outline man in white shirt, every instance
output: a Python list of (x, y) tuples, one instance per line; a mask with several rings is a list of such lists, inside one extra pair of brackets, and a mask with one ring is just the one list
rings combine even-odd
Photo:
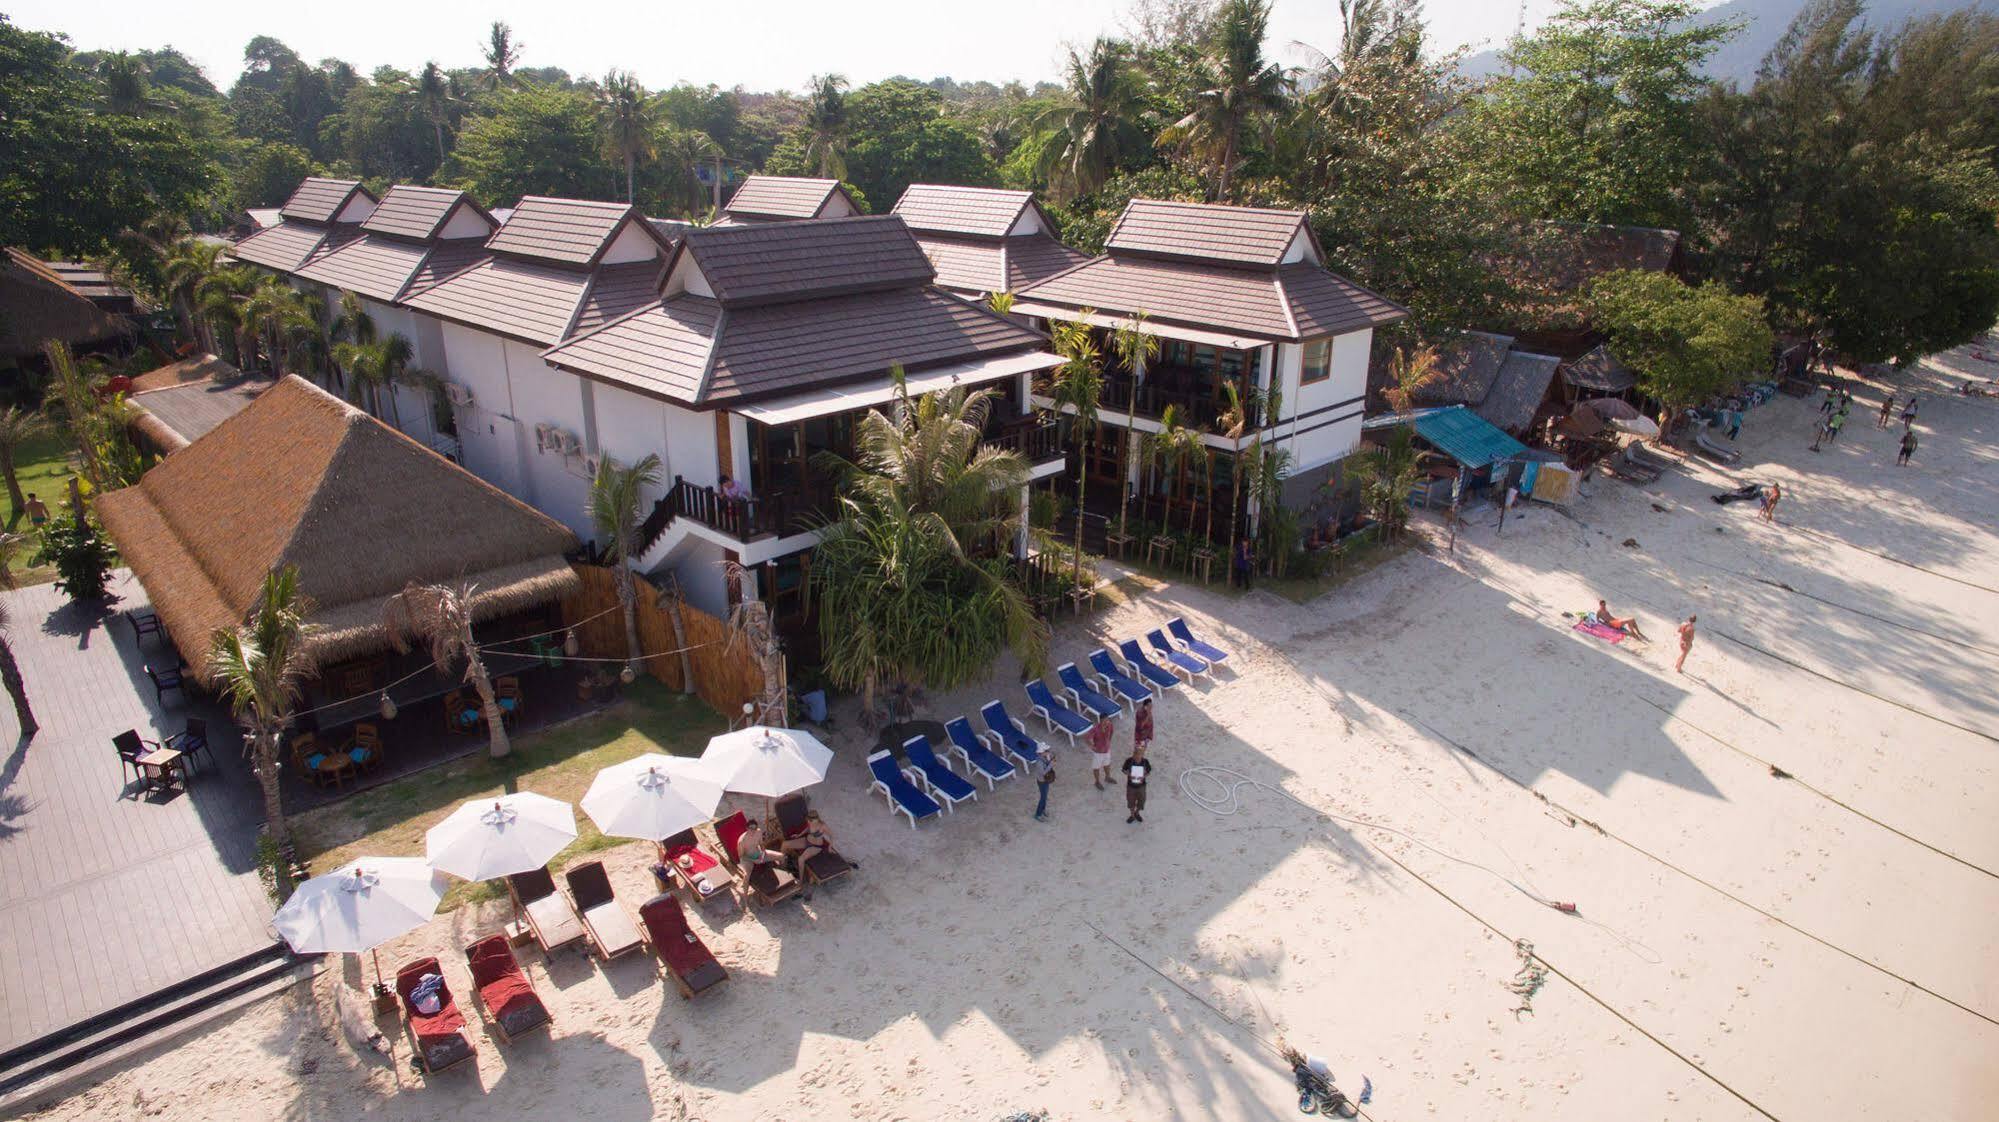
[(1127, 823), (1143, 822), (1142, 812), (1145, 806), (1148, 781), (1153, 765), (1147, 760), (1147, 749), (1141, 745), (1134, 748), (1133, 753), (1121, 766), (1127, 781), (1126, 789), (1128, 810)]

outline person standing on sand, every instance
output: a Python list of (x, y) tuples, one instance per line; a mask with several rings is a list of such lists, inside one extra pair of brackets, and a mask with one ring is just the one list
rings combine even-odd
[(1891, 393), (1884, 398), (1877, 423), (1877, 429), (1886, 429), (1890, 423), (1895, 402), (1895, 395)]
[(1913, 394), (1903, 408), (1902, 416), (1905, 426), (1911, 426), (1918, 413), (1918, 398)]
[(1680, 644), (1680, 652), (1675, 665), (1676, 673), (1683, 673), (1684, 662), (1694, 642), (1697, 616), (1692, 613), (1678, 629)]
[(1848, 413), (1844, 406), (1827, 421), (1826, 434), (1828, 439), (1836, 442), (1840, 432), (1847, 418)]
[(1783, 495), (1780, 483), (1772, 483), (1766, 491), (1761, 511), (1762, 518), (1767, 522), (1774, 522), (1774, 509)]
[(1137, 749), (1149, 748), (1154, 736), (1152, 701), (1149, 697), (1141, 701), (1135, 713), (1134, 724), (1134, 744)]
[(1503, 536), (1503, 528), (1508, 514), (1513, 508), (1517, 500), (1518, 488), (1509, 482), (1501, 501), (1500, 516), (1498, 524), (1497, 534)]
[(1824, 386), (1825, 395), (1818, 410), (1822, 417), (1829, 417), (1834, 408), (1836, 397), (1836, 392), (1833, 386), (1829, 383)]
[(1238, 541), (1233, 558), (1233, 567), (1237, 578), (1245, 591), (1249, 591), (1251, 587), (1255, 560), (1251, 541), (1247, 536)]
[(1134, 748), (1133, 754), (1121, 765), (1126, 777), (1126, 790), (1128, 811), (1127, 824), (1144, 821), (1142, 815), (1146, 802), (1146, 789), (1152, 765), (1146, 758), (1147, 750), (1143, 744)]
[(1906, 427), (1901, 441), (1897, 459), (1897, 466), (1907, 466), (1916, 450), (1918, 441), (1912, 427)]
[(1085, 738), (1091, 753), (1092, 776), (1098, 790), (1102, 790), (1108, 782), (1115, 782), (1111, 772), (1112, 767), (1113, 725), (1110, 717), (1104, 716), (1099, 718)]
[(1050, 787), (1055, 779), (1054, 767), (1048, 751), (1038, 752), (1030, 766), (1030, 772), (1035, 778), (1039, 792), (1039, 799), (1033, 815), (1035, 821), (1048, 822), (1047, 807)]

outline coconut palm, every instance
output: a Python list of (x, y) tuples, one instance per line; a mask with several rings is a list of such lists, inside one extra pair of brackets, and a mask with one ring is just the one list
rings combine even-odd
[(447, 154), (444, 138), (444, 128), (448, 115), (448, 107), (451, 100), (449, 80), (434, 61), (426, 63), (417, 81), (416, 91), (421, 102), (425, 116), (433, 126), (435, 142), (440, 163), (444, 160)]
[(1004, 548), (1021, 530), (1020, 492), (1028, 467), (1017, 453), (981, 446), (981, 431), (993, 397), (989, 390), (908, 397), (899, 368), (892, 371), (899, 393), (889, 412), (870, 411), (857, 426), (855, 462), (824, 454), (820, 461), (844, 473), (835, 519), (824, 525), (813, 563), (825, 671), (835, 685), (863, 693), (864, 713), (873, 715), (878, 694), (907, 692), (915, 684), (947, 689), (976, 678), (1003, 647), (1012, 649), (1035, 674), (1045, 659), (1048, 632), (1013, 581)]
[(245, 302), (258, 286), (259, 274), (248, 266), (224, 266), (210, 271), (195, 282), (196, 307), (200, 317), (212, 324), (218, 324), (228, 330), (235, 348), (235, 363), (244, 371), (251, 369), (256, 360), (256, 325), (244, 312)]
[(718, 202), (721, 178), (721, 161), (725, 155), (720, 145), (702, 130), (667, 127), (658, 130), (655, 144), (658, 161), (667, 169), (665, 205), (675, 213), (693, 215), (702, 211), (711, 201), (700, 179), (700, 168), (712, 165)]
[(9, 406), (0, 411), (0, 475), (4, 475), (5, 486), (14, 510), (18, 512), (24, 509), (26, 502), (17, 474), (16, 455), (25, 443), (49, 431), (47, 419), (37, 412), (23, 410), (15, 406)]
[(434, 375), (412, 365), (414, 350), (408, 338), (397, 332), (366, 343), (336, 343), (331, 350), (334, 360), (347, 374), (349, 399), (379, 418), (386, 400), (389, 423), (398, 430), (402, 429), (396, 389), (403, 386), (434, 390), (436, 379)]
[(1412, 348), (1398, 346), (1389, 360), (1389, 385), (1381, 392), (1394, 412), (1406, 412), (1413, 409), (1418, 393), (1442, 376), (1439, 354), (1435, 347), (1425, 344)]
[(1246, 131), (1266, 132), (1289, 106), (1292, 82), (1282, 66), (1266, 60), (1262, 52), (1270, 14), (1270, 0), (1226, 0), (1217, 12), (1204, 67), (1204, 79), (1209, 85), (1195, 94), (1193, 110), (1161, 133), (1160, 142), (1198, 157), (1209, 169), (1212, 198), (1233, 202), (1234, 175), (1242, 161), (1242, 142)]
[(171, 304), (183, 333), (204, 353), (213, 353), (216, 349), (209, 318), (199, 311), (199, 293), (202, 283), (220, 268), (221, 246), (188, 238), (173, 245), (163, 264), (162, 277)]
[[(1231, 442), (1231, 471), (1232, 475), (1231, 504), (1226, 542), (1232, 551), (1237, 540), (1239, 517), (1243, 501), (1243, 479), (1246, 462), (1242, 441), (1254, 426), (1256, 400), (1254, 393), (1246, 396), (1235, 381), (1227, 381), (1223, 385), (1227, 405), (1217, 420), (1220, 435)], [(1229, 580), (1233, 583), (1233, 569), (1231, 565)], [(1209, 504), (1212, 508), (1212, 491)]]
[(98, 400), (89, 376), (64, 342), (51, 340), (43, 345), (51, 373), (45, 408), (59, 414), (59, 419), (69, 431), (82, 464), (84, 478), (96, 490), (103, 491), (107, 482), (107, 474), (99, 452), (97, 414)]
[(1358, 482), (1363, 508), (1382, 526), (1385, 537), (1391, 540), (1400, 534), (1407, 524), (1409, 493), (1420, 478), (1421, 455), (1414, 445), (1411, 430), (1406, 426), (1397, 426), (1389, 435), (1385, 443), (1368, 447), (1353, 457), (1353, 469)]
[[(1112, 350), (1131, 379), (1134, 402), (1143, 382), (1147, 366), (1159, 356), (1161, 346), (1158, 337), (1142, 330), (1148, 315), (1141, 310), (1115, 329), (1111, 337)], [(1119, 535), (1125, 537), (1131, 486), (1131, 461), (1139, 438), (1136, 428), (1127, 428), (1124, 435), (1119, 476), (1120, 492)]]
[(1197, 425), (1186, 423), (1184, 414), (1177, 405), (1168, 405), (1161, 415), (1161, 431), (1157, 438), (1159, 456), (1168, 479), (1168, 496), (1169, 503), (1167, 521), (1170, 527), (1170, 499), (1183, 471), (1194, 468), (1207, 459), (1207, 448), (1203, 441), (1204, 430)]
[(643, 518), (642, 507), (646, 489), (660, 483), (662, 466), (659, 456), (650, 454), (628, 467), (607, 456), (602, 458), (591, 484), (588, 500), (588, 514), (605, 544), (605, 558), (612, 567), (623, 614), (628, 647), (627, 667), (635, 672), (643, 654), (638, 633), (634, 582), (631, 567), (642, 547), (637, 535)]
[(605, 132), (607, 152), (613, 159), (621, 161), (625, 171), (627, 203), (635, 202), (635, 171), (640, 162), (653, 160), (657, 154), (655, 139), (655, 104), (632, 72), (613, 69), (607, 73), (598, 99)]
[(412, 581), (399, 593), (389, 598), (384, 607), (384, 625), (397, 652), (408, 652), (413, 639), (427, 642), (433, 663), (440, 672), (449, 673), (460, 659), (465, 661), (464, 681), (472, 685), (479, 696), (489, 731), (489, 755), (495, 759), (507, 756), (511, 749), (503, 715), (473, 633), (472, 600), (476, 590), (472, 584), (423, 584)]
[(267, 833), (275, 842), (284, 843), (286, 830), (279, 784), (279, 736), (290, 722), (302, 680), (313, 670), (305, 643), (314, 627), (307, 621), (314, 604), (298, 589), (298, 568), (289, 565), (266, 574), (258, 600), (245, 625), (235, 629), (218, 629), (211, 635), (210, 676), (249, 738), (254, 769), (263, 792)]
[(1259, 514), (1259, 529), (1266, 542), (1265, 555), (1269, 562), (1269, 571), (1276, 572), (1282, 559), (1274, 547), (1278, 542), (1283, 487), (1290, 470), (1292, 459), (1289, 449), (1266, 444), (1259, 441), (1252, 446), (1252, 459), (1247, 471), (1250, 481), (1252, 499), (1256, 502)]
[(482, 54), (486, 64), (478, 79), (482, 87), (491, 90), (498, 90), (518, 84), (512, 71), (520, 59), (521, 45), (514, 41), (510, 26), (503, 21), (495, 21), (490, 25), (488, 41), (482, 47)]
[(1066, 200), (1095, 192), (1125, 160), (1142, 153), (1147, 145), (1140, 125), (1144, 111), (1144, 85), (1126, 44), (1099, 36), (1085, 55), (1069, 50), (1063, 103), (1043, 111), (1032, 123), (1040, 146), (1036, 172), (1048, 181), (1059, 199)]
[(27, 696), (24, 680), (10, 642), (8, 631), (11, 622), (5, 600), (0, 600), (0, 681), (13, 702), (22, 739), (31, 738), (39, 727)]
[(850, 124), (845, 94), (849, 82), (844, 76), (836, 74), (813, 75), (805, 109), (804, 125), (808, 133), (805, 154), (806, 161), (822, 177), (845, 179), (847, 171), (845, 154), (849, 138)]
[(1087, 448), (1097, 429), (1103, 384), (1100, 354), (1090, 327), (1081, 322), (1057, 321), (1053, 331), (1053, 345), (1066, 361), (1054, 371), (1048, 394), (1059, 416), (1070, 413), (1070, 443), (1077, 453), (1077, 480), (1074, 572), (1076, 583), (1081, 584), (1087, 472)]

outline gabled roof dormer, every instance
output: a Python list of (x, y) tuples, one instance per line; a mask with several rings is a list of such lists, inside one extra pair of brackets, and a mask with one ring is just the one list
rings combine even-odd
[(859, 216), (860, 208), (836, 179), (753, 174), (746, 178), (723, 209), (722, 221), (740, 224), (794, 220), (831, 219)]
[(1113, 256), (1128, 255), (1207, 262), (1244, 267), (1275, 268), (1289, 263), (1323, 264), (1324, 257), (1303, 211), (1229, 206), (1144, 199), (1131, 200), (1106, 239), (1106, 251)]
[(361, 227), (366, 232), (416, 240), (458, 239), (470, 237), (489, 238), (499, 225), (497, 220), (466, 193), (458, 190), (397, 185), (390, 188)]
[(280, 209), (281, 219), (322, 225), (341, 224), (360, 224), (370, 217), (379, 200), (357, 180), (310, 177), (302, 182)]
[(512, 259), (584, 268), (662, 258), (671, 250), (671, 242), (629, 204), (534, 196), (524, 197), (486, 244), (489, 250)]

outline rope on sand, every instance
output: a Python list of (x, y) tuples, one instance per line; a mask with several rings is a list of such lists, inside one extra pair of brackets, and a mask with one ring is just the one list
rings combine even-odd
[(1999, 650), (1983, 646), (1973, 641), (1953, 638), (1933, 631), (1808, 592), (1783, 582), (1726, 567), (1700, 558), (1692, 558), (1698, 563), (1745, 580), (1756, 582), (1791, 593), (1867, 618), (1960, 647), (1999, 657)]
[(1767, 767), (1773, 777), (1789, 780), (1834, 805), (1923, 848), (1989, 877), (1999, 878), (1999, 874), (1942, 848), (1927, 842), (1858, 809), (1813, 784), (1687, 720), (1651, 698), (1635, 695), (1642, 701), (1663, 713), (1670, 719), (1684, 725), (1712, 741), (1752, 761)]
[(1819, 539), (1876, 556), (1885, 560), (1972, 588), (1992, 593), (1999, 594), (1999, 589), (1928, 568), (1876, 550), (1870, 549), (1795, 523), (1786, 523), (1790, 528)]
[(1783, 655), (1719, 629), (1710, 629), (1715, 634), (1730, 641), (1824, 680), (1927, 719), (1998, 744), (1999, 736), (1952, 721), (1935, 714), (1831, 676)]

